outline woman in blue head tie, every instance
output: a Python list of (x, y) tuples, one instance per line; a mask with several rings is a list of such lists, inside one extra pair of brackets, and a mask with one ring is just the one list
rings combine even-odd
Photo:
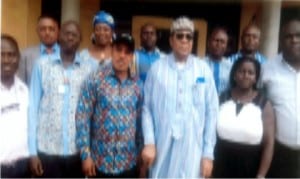
[(105, 65), (110, 63), (111, 59), (111, 48), (112, 40), (114, 32), (115, 25), (114, 20), (111, 14), (104, 11), (100, 11), (95, 14), (95, 15), (92, 22), (93, 28), (93, 32), (91, 37), (92, 43), (88, 48), (83, 49), (80, 55), (82, 59), (86, 60), (90, 60), (101, 66)]

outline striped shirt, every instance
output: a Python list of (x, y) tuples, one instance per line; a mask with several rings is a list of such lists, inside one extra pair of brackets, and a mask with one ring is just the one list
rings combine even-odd
[(216, 139), (216, 123), (218, 116), (218, 99), (211, 71), (206, 63), (193, 55), (190, 55), (183, 67), (179, 67), (176, 63), (173, 53), (158, 61), (153, 64), (148, 73), (145, 85), (145, 100), (143, 108), (143, 132), (145, 144), (154, 144), (156, 148), (156, 158), (153, 165), (150, 170), (150, 177), (157, 178), (197, 178), (201, 176), (201, 158), (213, 159), (214, 148)]

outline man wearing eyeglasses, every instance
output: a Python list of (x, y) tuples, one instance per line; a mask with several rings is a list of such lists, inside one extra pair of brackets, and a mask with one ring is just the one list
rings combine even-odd
[(170, 177), (174, 178), (181, 177), (185, 178), (204, 177), (210, 177), (213, 166), (213, 150), (215, 145), (216, 135), (216, 122), (218, 114), (218, 97), (211, 71), (205, 61), (191, 55), (193, 43), (194, 26), (192, 21), (186, 17), (179, 17), (172, 23), (171, 30), (171, 35), (169, 40), (172, 50), (172, 52), (164, 58), (166, 59), (156, 61), (151, 67), (146, 79), (144, 91), (145, 97), (142, 116), (143, 116), (142, 122), (145, 147), (142, 152), (143, 165), (150, 169), (150, 177), (159, 178), (163, 178)]

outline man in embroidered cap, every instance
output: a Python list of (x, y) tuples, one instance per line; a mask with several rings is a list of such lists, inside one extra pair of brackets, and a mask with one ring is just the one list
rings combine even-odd
[(180, 177), (185, 178), (208, 177), (211, 175), (213, 164), (213, 150), (215, 145), (216, 135), (216, 122), (218, 114), (218, 97), (211, 72), (204, 60), (200, 60), (191, 54), (193, 44), (194, 28), (193, 22), (186, 17), (179, 17), (172, 23), (171, 30), (171, 34), (169, 40), (172, 51), (165, 59), (156, 61), (151, 67), (146, 79), (144, 90), (145, 95), (142, 116), (142, 122), (144, 141), (145, 146), (142, 153), (143, 164), (150, 168), (150, 177), (159, 178), (165, 178), (167, 177), (176, 178)]
[(134, 39), (128, 34), (122, 34), (116, 36), (113, 43), (112, 52), (112, 64), (99, 69), (87, 79), (82, 88), (76, 113), (76, 131), (77, 133), (76, 142), (81, 154), (82, 168), (86, 176), (93, 177), (97, 177), (134, 178), (138, 177), (138, 168), (137, 163), (142, 147), (141, 116), (141, 108), (143, 96), (142, 87), (142, 81), (137, 77), (129, 73), (129, 66), (133, 59), (134, 45)]
[(114, 20), (111, 14), (107, 12), (103, 11), (98, 11), (95, 15), (92, 22), (93, 28), (92, 40), (92, 44), (87, 48), (83, 49), (80, 55), (84, 60), (92, 59), (96, 66), (100, 64), (101, 66), (109, 64), (111, 61), (112, 44), (112, 40), (114, 32), (115, 24)]

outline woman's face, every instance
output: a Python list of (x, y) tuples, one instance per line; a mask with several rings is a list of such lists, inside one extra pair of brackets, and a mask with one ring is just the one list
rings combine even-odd
[(111, 27), (104, 23), (99, 23), (94, 26), (95, 41), (96, 45), (100, 45), (103, 46), (110, 45), (112, 41), (112, 38), (113, 32), (111, 28)]
[(247, 61), (245, 61), (239, 66), (235, 74), (234, 79), (238, 88), (245, 89), (249, 89), (253, 87), (253, 86), (256, 82), (256, 69), (254, 63)]

